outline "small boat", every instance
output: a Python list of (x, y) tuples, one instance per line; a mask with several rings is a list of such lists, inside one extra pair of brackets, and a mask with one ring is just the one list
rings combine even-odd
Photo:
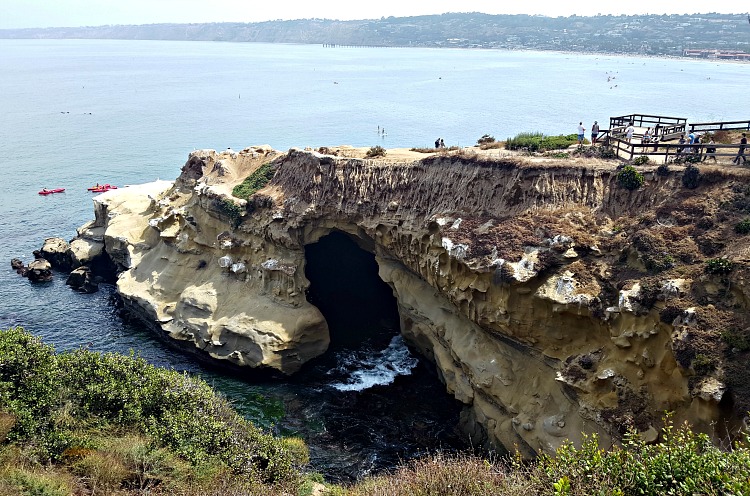
[(50, 189), (44, 188), (44, 189), (38, 192), (38, 194), (43, 195), (47, 195), (55, 193), (60, 193), (65, 191), (65, 188), (60, 188)]
[(99, 193), (108, 191), (112, 189), (117, 189), (117, 186), (112, 185), (108, 184), (100, 185), (96, 184), (98, 185), (91, 187), (87, 188), (88, 190), (89, 191)]

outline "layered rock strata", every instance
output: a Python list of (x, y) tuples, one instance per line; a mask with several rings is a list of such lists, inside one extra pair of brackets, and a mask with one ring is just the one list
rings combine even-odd
[[(466, 426), (478, 439), (519, 449), (528, 456), (556, 448), (566, 439), (580, 440), (582, 432), (597, 432), (604, 440), (618, 438), (629, 426), (655, 440), (665, 410), (718, 437), (738, 428), (749, 394), (744, 390), (748, 291), (744, 268), (747, 246), (740, 237), (725, 235), (744, 207), (721, 207), (727, 201), (745, 202), (745, 172), (715, 172), (696, 190), (682, 189), (680, 169), (661, 175), (646, 169), (646, 186), (633, 192), (618, 186), (615, 163), (528, 161), (466, 152), (424, 156), (402, 152), (374, 161), (351, 149), (277, 152), (265, 146), (235, 152), (193, 151), (178, 180), (113, 190), (95, 197), (96, 219), (79, 230), (76, 261), (103, 250), (119, 268), (118, 290), (128, 310), (154, 325), (164, 335), (217, 360), (254, 368), (271, 368), (289, 375), (326, 350), (330, 340), (326, 321), (318, 309), (306, 300), (305, 246), (336, 230), (347, 233), (364, 249), (374, 253), (381, 278), (391, 286), (398, 303), (402, 333), (411, 345), (433, 360), (448, 391), (467, 406)], [(275, 169), (274, 179), (247, 199), (234, 198), (232, 188), (267, 163)], [(734, 262), (732, 273), (705, 272), (705, 260), (725, 256)], [(735, 346), (723, 336), (736, 334)]]

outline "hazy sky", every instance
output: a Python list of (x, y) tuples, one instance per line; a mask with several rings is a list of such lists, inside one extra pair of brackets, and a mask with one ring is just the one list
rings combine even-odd
[(278, 19), (321, 18), (336, 19), (368, 19), (392, 16), (406, 16), (452, 12), (482, 12), (490, 14), (538, 14), (552, 16), (611, 14), (624, 14), (703, 13), (707, 12), (742, 13), (750, 10), (747, 0), (728, 0), (713, 3), (703, 0), (661, 1), (642, 1), (568, 2), (557, 0), (518, 2), (491, 0), (364, 0), (297, 0), (265, 0), (261, 2), (248, 0), (0, 0), (0, 28), (89, 26), (111, 24), (144, 24), (168, 22), (187, 23), (214, 22), (253, 22)]

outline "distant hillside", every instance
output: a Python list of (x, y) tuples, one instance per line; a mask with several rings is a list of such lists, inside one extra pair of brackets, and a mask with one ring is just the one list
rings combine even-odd
[(409, 17), (392, 17), (370, 20), (339, 21), (324, 19), (313, 19), (251, 23), (162, 24), (140, 25), (113, 25), (92, 27), (21, 29), (0, 30), (0, 38), (22, 39), (26, 38), (58, 39), (62, 38), (253, 42), (319, 44), (366, 46), (400, 46), (526, 49), (630, 53), (657, 55), (682, 55), (684, 49), (713, 49), (750, 51), (750, 26), (745, 15), (721, 14), (570, 17), (551, 17), (520, 15), (490, 15), (478, 13), (448, 13), (450, 14)]

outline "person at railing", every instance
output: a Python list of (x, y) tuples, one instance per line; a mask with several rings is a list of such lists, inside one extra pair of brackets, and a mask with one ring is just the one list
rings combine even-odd
[(645, 130), (642, 140), (642, 143), (645, 144), (651, 143), (652, 139), (651, 129), (650, 127)]
[(717, 162), (716, 151), (715, 141), (714, 141), (713, 137), (710, 137), (710, 140), (707, 145), (706, 150), (706, 154), (701, 161), (705, 161), (704, 162), (708, 160), (708, 158), (713, 158), (715, 162)]
[(585, 128), (582, 124), (582, 121), (580, 121), (577, 130), (578, 140), (578, 144), (579, 148), (582, 147), (585, 136)]
[(635, 129), (632, 122), (630, 122), (628, 126), (625, 130), (625, 133), (627, 141), (630, 142), (632, 139)]
[(676, 156), (678, 157), (682, 154), (684, 150), (684, 146), (686, 142), (685, 136), (683, 132), (680, 137), (678, 144), (679, 145), (676, 149)]
[(592, 126), (591, 131), (591, 138), (592, 146), (596, 144), (600, 128), (598, 121), (595, 120)]
[(699, 135), (695, 133), (690, 133), (693, 134), (693, 145), (698, 145), (692, 147), (692, 153), (698, 156), (699, 157), (701, 156), (702, 152), (701, 140)]
[(742, 133), (742, 137), (740, 141), (740, 145), (737, 156), (731, 161), (737, 165), (741, 164), (739, 163), (741, 158), (743, 162), (743, 164), (746, 163), (745, 150), (747, 146), (747, 140), (746, 133)]

